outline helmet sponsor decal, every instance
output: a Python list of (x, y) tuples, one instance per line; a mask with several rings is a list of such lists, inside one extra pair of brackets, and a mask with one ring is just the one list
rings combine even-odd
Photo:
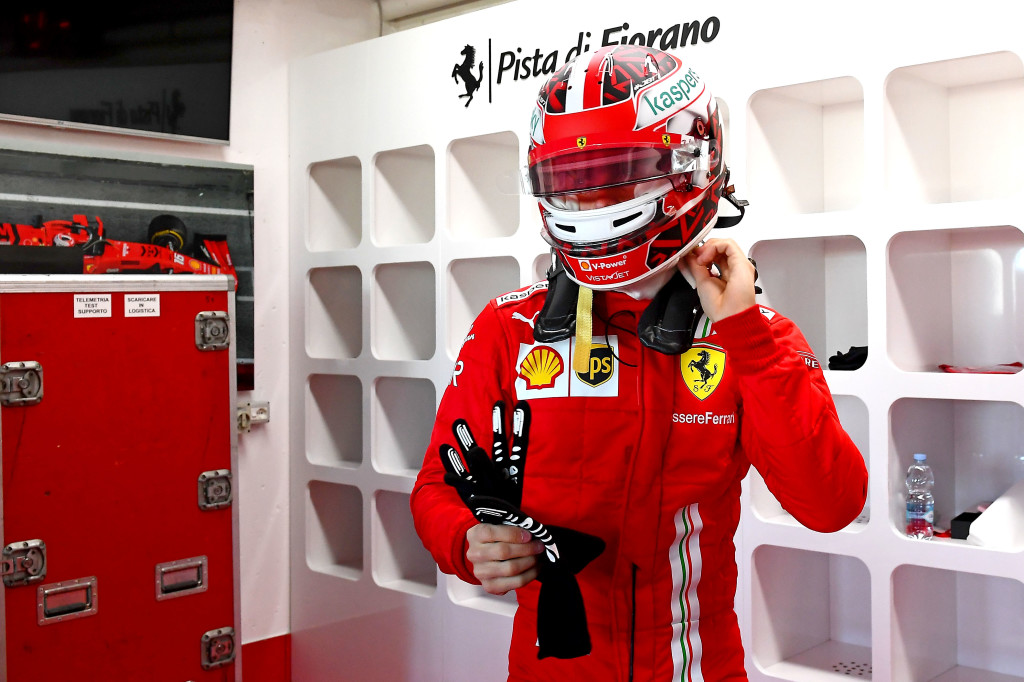
[(721, 349), (715, 346), (701, 344), (693, 347), (681, 356), (680, 363), (681, 374), (687, 387), (694, 396), (703, 401), (712, 394), (718, 386), (723, 376), (726, 364), (726, 355)]
[(637, 105), (637, 130), (646, 128), (663, 119), (674, 115), (686, 108), (705, 93), (705, 86), (699, 75), (691, 68), (684, 74), (669, 79), (663, 84), (659, 83), (639, 94)]
[(574, 338), (548, 344), (520, 344), (517, 363), (514, 369), (517, 399), (528, 400), (547, 398), (596, 397), (618, 397), (618, 336), (609, 336), (606, 343), (593, 345), (588, 371), (579, 373), (573, 371), (565, 359), (572, 357)]
[[(586, 273), (610, 273), (619, 270), (627, 265), (627, 258), (624, 256), (615, 260), (609, 259), (579, 260), (579, 268)], [(600, 280), (600, 275), (596, 274), (592, 276), (595, 282)], [(624, 274), (617, 277), (621, 278)]]
[(555, 385), (555, 380), (565, 371), (565, 363), (560, 354), (549, 346), (539, 346), (532, 349), (520, 364), (518, 372), (518, 376), (526, 381), (526, 390), (532, 390), (550, 388)]
[(583, 285), (607, 288), (619, 284), (623, 284), (649, 273), (649, 268), (645, 265), (650, 244), (619, 254), (603, 258), (578, 259), (566, 254), (561, 254), (563, 262), (570, 271), (570, 275)]
[(544, 112), (540, 105), (535, 107), (531, 116), (530, 129), (531, 144), (541, 144), (545, 143), (543, 126), (544, 120)]

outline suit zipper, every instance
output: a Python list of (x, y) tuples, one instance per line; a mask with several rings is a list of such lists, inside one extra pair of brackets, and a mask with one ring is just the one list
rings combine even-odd
[(629, 682), (633, 682), (634, 676), (635, 642), (636, 624), (636, 583), (638, 567), (632, 563), (631, 603), (629, 665), (628, 676)]

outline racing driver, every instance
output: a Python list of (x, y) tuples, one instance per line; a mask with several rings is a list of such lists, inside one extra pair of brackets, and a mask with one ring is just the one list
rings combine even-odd
[[(864, 459), (842, 427), (819, 365), (796, 325), (780, 313), (755, 303), (755, 269), (735, 241), (709, 238), (711, 229), (737, 223), (746, 203), (734, 197), (723, 158), (722, 129), (716, 102), (703, 78), (679, 57), (647, 47), (615, 45), (587, 53), (563, 66), (541, 89), (532, 118), (525, 183), (537, 201), (553, 261), (546, 280), (492, 299), (473, 323), (439, 407), (431, 439), (410, 500), (417, 531), (442, 571), (499, 595), (515, 589), (518, 603), (509, 654), (509, 681), (747, 680), (734, 600), (737, 576), (733, 538), (740, 516), (741, 481), (752, 464), (787, 512), (813, 532), (834, 532), (850, 524), (863, 509), (868, 484)], [(722, 198), (731, 204), (730, 215), (717, 215)]]

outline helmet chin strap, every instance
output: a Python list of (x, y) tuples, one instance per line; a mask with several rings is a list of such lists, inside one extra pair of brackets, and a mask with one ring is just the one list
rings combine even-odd
[(716, 226), (720, 228), (726, 228), (734, 226), (742, 220), (745, 214), (745, 208), (749, 205), (749, 201), (735, 197), (735, 187), (729, 183), (731, 171), (726, 166), (724, 181), (725, 186), (722, 193), (722, 198), (726, 200), (738, 211), (738, 215), (728, 216), (720, 216), (716, 215), (718, 221)]

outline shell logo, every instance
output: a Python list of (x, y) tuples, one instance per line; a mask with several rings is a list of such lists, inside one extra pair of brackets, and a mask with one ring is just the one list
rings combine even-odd
[(525, 380), (527, 389), (541, 389), (553, 387), (556, 379), (564, 372), (565, 365), (560, 355), (553, 349), (547, 346), (539, 346), (531, 351), (524, 359), (520, 366), (519, 376)]

